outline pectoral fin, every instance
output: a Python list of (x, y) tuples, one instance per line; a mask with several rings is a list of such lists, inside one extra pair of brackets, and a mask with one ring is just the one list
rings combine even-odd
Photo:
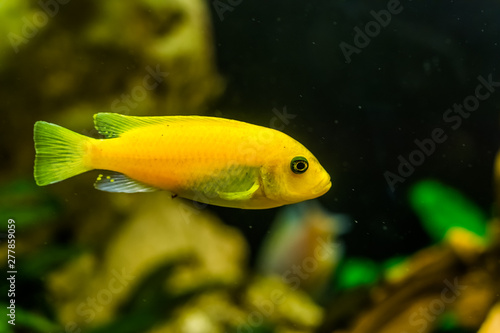
[(245, 191), (237, 192), (218, 192), (219, 197), (226, 200), (247, 200), (251, 198), (253, 194), (257, 191), (259, 187), (259, 183), (255, 182), (251, 187), (251, 188)]

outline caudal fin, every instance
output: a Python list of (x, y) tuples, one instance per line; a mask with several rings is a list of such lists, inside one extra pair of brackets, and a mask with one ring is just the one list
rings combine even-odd
[(34, 168), (34, 177), (37, 185), (42, 186), (58, 182), (92, 169), (91, 167), (85, 165), (85, 156), (88, 142), (93, 139), (79, 134), (54, 124), (42, 121), (37, 121), (34, 126), (34, 141), (36, 154)]

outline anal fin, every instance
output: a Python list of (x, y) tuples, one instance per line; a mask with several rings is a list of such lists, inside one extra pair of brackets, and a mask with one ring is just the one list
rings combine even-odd
[(151, 192), (159, 190), (159, 189), (149, 185), (134, 180), (123, 174), (117, 173), (119, 174), (114, 174), (106, 175), (100, 174), (94, 184), (94, 187), (99, 190), (110, 192), (132, 193), (141, 192)]

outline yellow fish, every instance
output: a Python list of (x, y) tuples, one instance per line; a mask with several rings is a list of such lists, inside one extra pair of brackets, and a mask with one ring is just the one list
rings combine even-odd
[(283, 133), (272, 129), (233, 120), (212, 117), (190, 116), (136, 117), (110, 113), (99, 113), (94, 116), (95, 128), (107, 139), (95, 139), (81, 135), (54, 124), (41, 121), (36, 122), (34, 128), (35, 155), (34, 178), (39, 186), (55, 183), (93, 169), (109, 170), (116, 173), (106, 176), (100, 175), (94, 185), (97, 189), (112, 192), (147, 192), (161, 189), (182, 197), (204, 203), (221, 206), (248, 209), (263, 209), (281, 206), (319, 197), (328, 191), (331, 186), (330, 177), (314, 156), (300, 143)]

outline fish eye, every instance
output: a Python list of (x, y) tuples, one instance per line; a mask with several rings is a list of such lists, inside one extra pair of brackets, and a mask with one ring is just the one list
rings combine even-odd
[(309, 164), (306, 158), (301, 156), (298, 156), (293, 158), (290, 165), (292, 172), (294, 172), (296, 174), (301, 174), (305, 172), (308, 168)]

